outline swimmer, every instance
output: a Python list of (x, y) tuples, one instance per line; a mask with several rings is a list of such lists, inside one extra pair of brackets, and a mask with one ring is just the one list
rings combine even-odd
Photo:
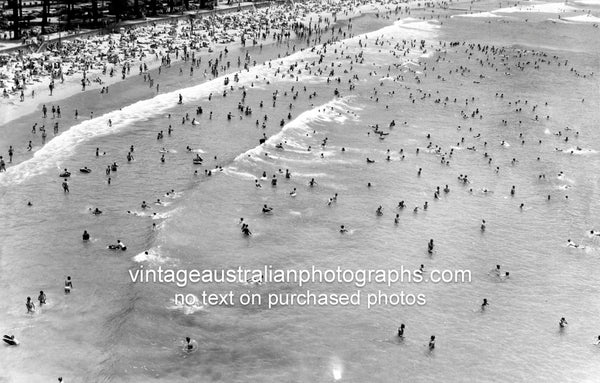
[(501, 272), (501, 267), (500, 265), (496, 265), (496, 268), (490, 271), (490, 274), (493, 274), (499, 277)]
[(262, 212), (266, 214), (269, 213), (271, 213), (273, 209), (272, 207), (268, 207), (265, 203), (262, 209)]
[(483, 312), (485, 309), (489, 304), (486, 298), (485, 299), (484, 297), (483, 302), (481, 305), (481, 311)]
[(480, 227), (482, 232), (485, 231), (486, 227), (486, 221), (484, 220), (482, 220), (482, 223)]
[(434, 242), (431, 238), (428, 244), (428, 253), (431, 254), (433, 253), (434, 246)]
[(348, 232), (348, 231), (343, 224), (342, 226), (341, 224), (339, 232), (342, 234), (344, 234)]
[(89, 234), (85, 229), (82, 236), (83, 241), (87, 241), (90, 239), (90, 235)]
[(570, 247), (575, 248), (579, 248), (583, 249), (585, 247), (581, 245), (579, 245), (575, 243), (570, 239), (568, 239), (567, 242), (567, 246)]
[(108, 249), (113, 250), (120, 250), (124, 251), (128, 248), (119, 240), (117, 240), (117, 244), (115, 245), (112, 244), (108, 245)]
[(66, 281), (65, 279), (64, 288), (65, 294), (69, 294), (71, 291), (71, 290), (73, 287), (71, 279), (70, 275), (69, 277), (68, 275)]
[(33, 302), (32, 302), (30, 297), (27, 297), (26, 305), (27, 313), (29, 313), (33, 314), (35, 311), (35, 306)]
[(404, 333), (405, 325), (402, 323), (398, 329), (398, 337), (400, 338), (404, 338)]
[(295, 197), (297, 195), (296, 190), (296, 188), (292, 188), (294, 189), (288, 194), (292, 197)]
[(188, 351), (192, 351), (197, 349), (198, 347), (198, 345), (196, 341), (191, 339), (190, 337), (186, 337), (185, 342), (185, 349)]
[(394, 224), (397, 224), (395, 225), (399, 224), (399, 214), (396, 214), (394, 221)]
[(428, 347), (430, 351), (433, 351), (435, 347), (435, 337), (436, 336), (432, 335), (429, 342)]
[(102, 214), (102, 210), (101, 212), (98, 208), (95, 208), (92, 212), (92, 214), (97, 215), (98, 215)]
[(559, 327), (562, 329), (564, 329), (568, 324), (568, 323), (564, 317), (562, 317), (559, 323)]

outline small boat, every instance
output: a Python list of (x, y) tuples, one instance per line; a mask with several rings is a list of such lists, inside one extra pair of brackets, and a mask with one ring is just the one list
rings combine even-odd
[(203, 159), (199, 159), (195, 158), (193, 160), (193, 164), (197, 164), (201, 165), (203, 161), (201, 160)]
[(83, 173), (91, 173), (91, 169), (90, 169), (86, 167), (82, 168), (80, 168), (80, 172)]
[(59, 177), (64, 178), (70, 177), (71, 175), (71, 173), (67, 171), (61, 173), (60, 172)]

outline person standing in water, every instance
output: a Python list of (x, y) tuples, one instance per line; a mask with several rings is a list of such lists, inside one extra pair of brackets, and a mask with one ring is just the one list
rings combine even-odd
[(40, 293), (38, 297), (39, 304), (40, 308), (43, 304), (46, 304), (46, 296), (44, 292), (42, 291), (40, 291)]
[(434, 245), (433, 239), (430, 239), (429, 243), (428, 244), (428, 253), (431, 254), (433, 253)]
[(435, 335), (432, 335), (430, 338), (429, 344), (428, 345), (429, 351), (433, 351), (435, 348)]
[(481, 310), (482, 312), (486, 310), (484, 309), (489, 305), (487, 299), (485, 298), (484, 297), (483, 302), (481, 305)]
[(70, 294), (71, 290), (73, 287), (72, 283), (71, 278), (70, 276), (67, 276), (67, 278), (65, 281), (65, 287), (64, 285), (65, 294)]
[(30, 297), (27, 297), (26, 305), (27, 313), (31, 313), (31, 314), (35, 312), (35, 306), (33, 302), (32, 302)]
[(187, 351), (192, 351), (197, 349), (198, 347), (198, 345), (196, 341), (191, 339), (190, 337), (186, 337), (186, 342), (185, 347)]
[(402, 323), (398, 329), (398, 337), (400, 338), (404, 338), (404, 333), (405, 325)]
[(568, 323), (564, 317), (562, 317), (559, 323), (559, 326), (561, 330), (565, 328), (568, 324)]

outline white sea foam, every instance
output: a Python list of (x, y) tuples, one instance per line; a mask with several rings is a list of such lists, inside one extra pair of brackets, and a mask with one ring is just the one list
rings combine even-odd
[(563, 151), (564, 153), (580, 155), (591, 155), (599, 153), (596, 150), (592, 149), (577, 147), (570, 147), (572, 148), (564, 149)]
[(227, 175), (236, 177), (247, 180), (253, 180), (257, 179), (257, 177), (251, 173), (240, 171), (237, 170), (237, 167), (229, 167), (224, 169), (223, 173)]
[[(135, 127), (136, 123), (153, 117), (167, 114), (168, 110), (175, 106), (179, 93), (183, 98), (184, 104), (190, 104), (207, 97), (212, 93), (219, 93), (224, 89), (223, 80), (229, 74), (198, 85), (159, 95), (147, 100), (143, 100), (78, 124), (53, 139), (34, 153), (32, 158), (8, 169), (0, 177), (0, 184), (20, 183), (32, 177), (40, 174), (59, 164), (65, 158), (73, 154), (78, 144), (85, 142), (98, 137), (118, 133)], [(261, 78), (267, 81), (277, 81), (276, 71), (280, 66), (276, 64), (281, 62), (281, 68), (289, 67), (291, 63), (317, 54), (306, 51), (300, 51), (292, 55), (279, 60), (270, 68), (266, 65), (259, 65), (247, 71), (238, 72), (239, 79), (238, 86), (251, 84)], [(108, 119), (113, 123), (108, 125)]]
[(163, 256), (161, 251), (160, 246), (158, 246), (147, 250), (149, 251), (142, 252), (133, 257), (132, 260), (139, 263), (145, 262), (154, 265), (158, 265), (173, 261), (170, 257)]
[(495, 13), (489, 12), (476, 12), (478, 13), (462, 14), (450, 16), (453, 18), (456, 17), (479, 18), (501, 18), (502, 16), (494, 14)]
[(590, 14), (585, 14), (587, 15), (581, 15), (563, 18), (563, 20), (567, 20), (572, 22), (593, 23), (600, 23), (600, 17), (594, 16)]
[(573, 3), (580, 5), (591, 5), (600, 6), (600, 0), (577, 0)]
[(172, 310), (180, 310), (186, 315), (190, 315), (195, 313), (199, 311), (204, 311), (204, 306), (200, 304), (201, 300), (196, 296), (192, 294), (185, 294), (195, 298), (193, 305), (189, 305), (175, 302), (174, 298), (171, 299), (172, 305), (167, 307)]
[(492, 11), (494, 13), (557, 13), (555, 14), (569, 12), (578, 11), (579, 9), (575, 7), (561, 3), (542, 3), (528, 2), (527, 5), (519, 5), (519, 6), (503, 8)]
[[(45, 172), (55, 166), (60, 166), (61, 161), (73, 154), (79, 144), (98, 137), (114, 134), (130, 129), (135, 129), (136, 123), (153, 117), (168, 114), (168, 110), (174, 107), (179, 94), (183, 97), (184, 104), (191, 104), (207, 97), (212, 93), (218, 93), (227, 88), (223, 81), (225, 77), (233, 77), (233, 74), (227, 74), (202, 84), (159, 95), (147, 100), (143, 100), (78, 124), (58, 136), (36, 151), (32, 158), (8, 169), (0, 177), (0, 184), (20, 183)], [(281, 76), (276, 69), (287, 70), (291, 64), (318, 58), (317, 53), (309, 50), (301, 50), (287, 57), (271, 61), (271, 69), (267, 64), (259, 65), (248, 70), (238, 72), (239, 82), (235, 85), (240, 86), (262, 81), (282, 81)], [(422, 39), (434, 37), (432, 33), (441, 27), (435, 22), (422, 21), (412, 18), (407, 18), (374, 32), (344, 40), (345, 44), (355, 42), (367, 35), (371, 38), (383, 37), (390, 38), (407, 38)], [(267, 146), (283, 139), (288, 129), (308, 130), (305, 122), (313, 122), (321, 119), (325, 122), (334, 121), (342, 124), (351, 116), (344, 111), (350, 108), (344, 103), (343, 98), (324, 105), (337, 113), (321, 112), (313, 110), (301, 114), (302, 118), (297, 118), (285, 126), (280, 133), (268, 139)], [(236, 160), (263, 151), (260, 146), (238, 156)], [(320, 77), (301, 75), (302, 79), (313, 81), (324, 81)], [(283, 79), (296, 81), (296, 75), (287, 74)]]
[[(269, 162), (264, 159), (271, 156), (263, 156), (267, 149), (275, 151), (275, 145), (286, 141), (291, 135), (299, 139), (303, 138), (308, 133), (313, 131), (315, 123), (324, 122), (330, 122), (334, 121), (340, 124), (342, 124), (350, 118), (357, 119), (356, 115), (346, 113), (351, 109), (348, 103), (349, 97), (338, 98), (304, 112), (287, 124), (276, 134), (268, 138), (264, 143), (253, 148), (237, 156), (234, 161), (240, 161), (249, 159), (260, 162)], [(303, 147), (299, 143), (298, 146)]]

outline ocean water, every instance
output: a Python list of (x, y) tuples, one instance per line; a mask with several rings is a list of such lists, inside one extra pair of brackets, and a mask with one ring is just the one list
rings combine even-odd
[[(477, 381), (596, 381), (600, 351), (593, 343), (598, 334), (598, 240), (585, 234), (598, 226), (598, 174), (600, 142), (595, 135), (600, 111), (597, 74), (600, 62), (599, 30), (591, 25), (550, 21), (553, 15), (513, 14), (499, 18), (449, 17), (459, 11), (437, 11), (431, 20), (429, 11), (413, 12), (412, 18), (366, 16), (352, 20), (352, 33), (371, 33), (328, 46), (327, 53), (307, 50), (249, 70), (223, 95), (223, 78), (200, 84), (173, 79), (163, 95), (118, 108), (107, 107), (106, 114), (72, 127), (0, 178), (3, 237), (0, 248), (1, 323), (5, 333), (14, 333), (23, 343), (17, 348), (2, 348), (0, 354), (6, 381), (41, 381), (63, 376), (68, 382), (193, 381), (240, 382), (249, 380), (306, 382)], [(422, 263), (426, 270), (470, 270), (471, 283), (366, 285), (360, 293), (425, 294), (426, 305), (358, 307), (176, 305), (174, 294), (250, 292), (263, 296), (310, 291), (321, 293), (354, 293), (356, 286), (334, 283), (197, 284), (185, 286), (131, 282), (128, 270), (167, 268), (182, 269), (276, 268), (417, 269)], [(38, 290), (45, 290), (49, 304), (34, 315), (25, 315), (25, 296), (37, 297)], [(69, 194), (63, 194), (58, 172), (65, 167), (73, 170)], [(103, 169), (115, 160), (121, 165), (108, 186)], [(184, 352), (182, 340), (188, 335), (199, 342), (197, 352)], [(110, 252), (105, 247), (120, 238), (128, 247), (126, 252)], [(63, 295), (62, 282), (68, 274), (75, 280), (73, 294)], [(488, 274), (499, 263), (511, 278), (503, 281)], [(252, 114), (248, 116), (236, 109), (244, 91)], [(479, 51), (476, 44), (503, 48), (493, 56)], [(254, 235), (243, 237), (238, 222), (242, 216)], [(400, 323), (406, 324), (405, 340), (399, 341), (395, 332)], [(437, 200), (432, 197), (437, 186), (451, 188)], [(79, 241), (84, 228), (93, 236), (89, 244)], [(500, 8), (499, 4), (476, 3), (483, 11)], [(429, 353), (426, 342), (436, 334), (436, 350)], [(196, 152), (205, 159), (203, 166), (191, 163)], [(435, 254), (427, 254), (427, 241), (435, 239)], [(570, 322), (566, 330), (558, 331), (561, 316)], [(341, 82), (326, 83), (330, 69)], [(585, 249), (566, 247), (569, 237)], [(83, 165), (92, 168), (91, 175), (76, 172)], [(479, 308), (483, 297), (491, 303), (483, 313)], [(273, 215), (262, 214), (263, 204), (273, 207)], [(463, 184), (456, 177), (467, 173), (471, 183)], [(135, 161), (124, 159), (133, 144)], [(98, 217), (89, 213), (96, 206), (104, 212)], [(379, 136), (371, 126), (376, 125), (388, 135)], [(346, 236), (339, 233), (340, 224), (350, 229)], [(141, 201), (147, 201), (152, 209), (140, 209)], [(274, 173), (278, 180), (276, 188), (269, 184)], [(184, 104), (176, 105), (178, 93), (184, 96)], [(170, 137), (165, 133), (170, 123), (175, 130)], [(481, 219), (487, 220), (485, 233), (480, 230)], [(354, 91), (347, 82), (356, 75)], [(95, 147), (107, 155), (95, 157)], [(294, 75), (286, 73), (297, 62)], [(402, 199), (408, 207), (396, 209)], [(336, 192), (338, 201), (327, 205)]]

